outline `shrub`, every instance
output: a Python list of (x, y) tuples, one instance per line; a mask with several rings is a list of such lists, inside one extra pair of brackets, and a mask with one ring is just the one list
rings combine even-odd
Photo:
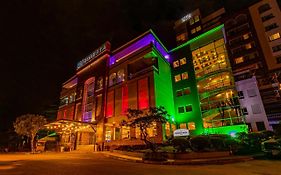
[(175, 148), (177, 152), (186, 152), (187, 149), (190, 148), (190, 144), (188, 139), (184, 137), (175, 137), (177, 138), (173, 138), (171, 141), (171, 145)]
[(211, 144), (209, 139), (208, 136), (206, 136), (200, 135), (202, 136), (197, 136), (193, 137), (190, 139), (191, 147), (193, 151), (199, 151), (197, 152), (204, 151), (205, 151), (211, 148)]

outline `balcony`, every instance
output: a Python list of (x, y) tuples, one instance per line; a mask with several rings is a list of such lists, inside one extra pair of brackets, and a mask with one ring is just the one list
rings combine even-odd
[(197, 81), (200, 81), (209, 77), (220, 73), (225, 72), (231, 71), (231, 69), (226, 63), (224, 64), (215, 64), (211, 66), (203, 68), (202, 70), (196, 71), (196, 77)]
[(141, 59), (135, 62), (128, 65), (128, 78), (129, 80), (139, 76), (147, 74), (149, 72), (154, 71), (158, 71), (158, 63), (156, 58), (147, 58), (145, 59)]

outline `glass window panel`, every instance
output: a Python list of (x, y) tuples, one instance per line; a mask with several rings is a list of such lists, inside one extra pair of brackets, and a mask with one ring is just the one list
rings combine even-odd
[(179, 74), (174, 77), (175, 78), (175, 82), (177, 82), (181, 81), (181, 75)]
[(180, 58), (180, 65), (185, 65), (186, 63), (186, 58), (182, 58), (181, 60)]
[(188, 74), (189, 73), (185, 72), (181, 74), (182, 78), (182, 80), (184, 80), (188, 79)]

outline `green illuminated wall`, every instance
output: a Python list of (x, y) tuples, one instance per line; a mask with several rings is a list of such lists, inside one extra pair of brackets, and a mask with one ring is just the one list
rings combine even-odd
[(154, 80), (155, 96), (155, 100), (156, 106), (163, 106), (171, 116), (171, 117), (170, 121), (174, 115), (174, 105), (173, 101), (174, 101), (173, 97), (173, 93), (171, 81), (171, 71), (169, 63), (159, 54), (155, 51), (154, 50), (154, 54), (157, 56), (158, 60), (158, 72), (156, 71), (154, 71)]
[[(180, 66), (176, 68), (171, 68), (173, 69), (172, 74), (173, 89), (175, 108), (175, 121), (178, 125), (182, 124), (186, 124), (194, 122), (195, 126), (195, 130), (190, 132), (192, 133), (190, 134), (199, 134), (203, 133), (203, 126), (201, 114), (199, 98), (198, 94), (196, 81), (195, 74), (193, 66), (191, 53), (189, 48), (188, 46), (183, 49), (178, 50), (174, 52), (172, 56), (174, 61), (185, 57), (187, 61), (188, 62), (184, 65)], [(175, 82), (174, 77), (174, 76), (182, 73), (184, 72), (188, 72), (188, 79), (179, 81), (180, 82)], [(189, 88), (190, 90), (190, 94), (177, 97), (176, 93), (179, 89), (180, 90), (185, 88)], [(179, 113), (179, 107), (184, 107), (187, 106), (192, 106), (192, 111), (187, 112)]]

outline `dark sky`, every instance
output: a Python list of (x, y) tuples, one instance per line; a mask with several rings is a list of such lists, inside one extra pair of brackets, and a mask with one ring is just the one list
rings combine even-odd
[[(169, 49), (175, 45), (175, 37), (173, 29), (173, 22), (177, 19), (183, 16), (192, 9), (199, 6), (203, 7), (205, 11), (211, 10), (220, 6), (225, 1), (221, 0), (107, 0), (6, 0), (2, 0), (0, 8), (0, 39), (1, 45), (0, 66), (1, 79), (0, 90), (0, 130), (9, 127), (14, 118), (22, 114), (29, 113), (41, 113), (51, 105), (58, 102), (61, 84), (73, 75), (74, 75), (76, 63), (107, 40), (111, 42), (113, 49), (123, 44), (151, 28), (155, 31), (158, 36)], [(242, 0), (225, 0), (230, 4), (235, 2), (237, 8), (238, 1), (243, 2)]]

